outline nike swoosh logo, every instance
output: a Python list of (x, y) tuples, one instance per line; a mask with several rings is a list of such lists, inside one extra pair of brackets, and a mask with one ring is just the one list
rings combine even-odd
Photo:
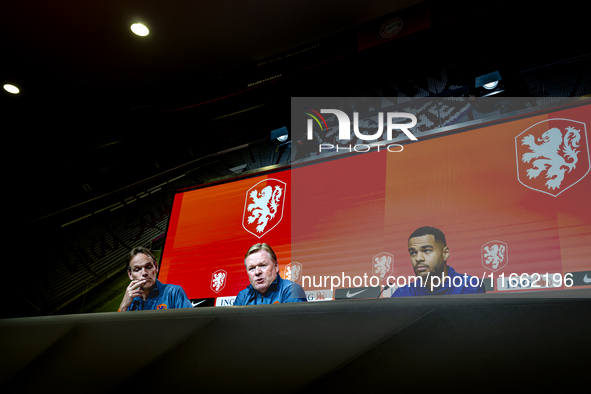
[(583, 279), (584, 282), (587, 283), (591, 283), (591, 278), (588, 278), (586, 273)]
[(202, 300), (202, 301), (195, 303), (196, 302), (192, 302), (193, 307), (194, 307), (206, 301), (207, 300)]
[(351, 294), (349, 290), (347, 293), (347, 298), (354, 297), (354, 296), (363, 292), (367, 290), (368, 289), (365, 289), (358, 292), (354, 293)]

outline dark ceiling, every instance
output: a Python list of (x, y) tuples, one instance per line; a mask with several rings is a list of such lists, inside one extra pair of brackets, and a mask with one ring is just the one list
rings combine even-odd
[[(228, 75), (250, 73), (249, 68), (258, 61), (357, 26), (365, 22), (420, 2), (420, 0), (374, 0), (361, 4), (353, 0), (323, 2), (307, 1), (263, 1), (251, 2), (223, 1), (214, 2), (106, 1), (90, 3), (68, 0), (47, 1), (35, 0), (31, 2), (11, 1), (2, 5), (3, 21), (0, 25), (0, 50), (2, 54), (0, 82), (16, 84), (22, 90), (18, 96), (0, 92), (5, 122), (5, 146), (18, 155), (10, 156), (11, 175), (15, 176), (15, 189), (26, 193), (34, 190), (34, 197), (27, 200), (29, 221), (99, 195), (207, 154), (265, 137), (239, 126), (245, 116), (233, 116), (231, 124), (222, 117), (251, 109), (251, 118), (267, 119), (268, 128), (285, 126), (287, 111), (281, 114), (274, 108), (280, 102), (241, 93), (249, 90), (242, 78), (232, 80)], [(216, 145), (214, 141), (195, 142), (198, 133), (204, 133), (203, 122), (216, 120), (225, 124), (210, 130), (221, 130), (219, 137), (225, 143)], [(150, 28), (148, 37), (135, 36), (129, 26), (140, 21)], [(172, 115), (168, 111), (211, 101), (215, 104), (201, 107), (187, 115), (176, 112)], [(92, 187), (87, 196), (79, 196), (85, 183)], [(283, 103), (288, 103), (289, 94), (285, 94)]]
[[(34, 0), (30, 2), (12, 1), (3, 4), (3, 21), (1, 26), (3, 63), (2, 81), (13, 81), (21, 87), (23, 97), (69, 97), (80, 95), (79, 99), (93, 101), (92, 95), (109, 96), (112, 101), (129, 108), (153, 104), (142, 95), (157, 91), (160, 97), (151, 97), (163, 100), (168, 95), (185, 93), (183, 87), (169, 82), (187, 80), (199, 80), (203, 83), (271, 56), (328, 36), (417, 3), (422, 0), (374, 0), (363, 2), (348, 0), (322, 2), (303, 0), (241, 2), (235, 1), (198, 2), (180, 1), (169, 3), (154, 0), (130, 1), (109, 0), (91, 3), (68, 0), (46, 1)], [(151, 33), (146, 37), (135, 36), (129, 26), (135, 22), (141, 22), (148, 26)]]

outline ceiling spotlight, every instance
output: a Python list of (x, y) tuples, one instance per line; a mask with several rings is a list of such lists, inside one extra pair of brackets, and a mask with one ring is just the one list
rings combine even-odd
[(505, 85), (499, 71), (495, 71), (475, 78), (474, 89), (472, 94), (478, 97), (486, 97), (501, 93), (505, 91)]
[(133, 33), (139, 36), (147, 36), (149, 33), (149, 29), (144, 25), (140, 23), (135, 23), (131, 25), (131, 29)]
[(497, 87), (499, 82), (500, 81), (494, 81), (485, 84), (482, 86), (486, 89), (491, 90)]
[(484, 87), (487, 89), (492, 89), (497, 86), (498, 82), (502, 79), (500, 74), (498, 71), (496, 71), (489, 73), (475, 78), (475, 88)]
[(20, 91), (17, 87), (11, 84), (4, 84), (3, 86), (4, 90), (5, 90), (10, 93), (14, 94), (18, 94)]
[(272, 142), (276, 142), (283, 143), (287, 141), (289, 137), (289, 133), (286, 127), (281, 127), (281, 128), (274, 130), (271, 131), (271, 135), (270, 138)]

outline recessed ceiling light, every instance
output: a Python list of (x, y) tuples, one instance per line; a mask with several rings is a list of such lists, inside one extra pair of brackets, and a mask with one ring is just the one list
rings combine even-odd
[(3, 88), (8, 92), (13, 94), (17, 94), (21, 91), (15, 86), (10, 84), (4, 84)]
[(131, 25), (131, 28), (132, 32), (139, 36), (147, 36), (149, 33), (149, 29), (144, 25), (140, 23), (135, 23)]
[(490, 90), (496, 88), (498, 86), (498, 82), (500, 81), (492, 81), (494, 82), (490, 82), (483, 85), (484, 88)]

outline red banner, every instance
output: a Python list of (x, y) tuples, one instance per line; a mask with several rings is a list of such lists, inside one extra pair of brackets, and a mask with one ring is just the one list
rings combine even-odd
[[(581, 273), (578, 286), (584, 286), (591, 270), (591, 211), (588, 200), (591, 193), (591, 182), (587, 127), (591, 122), (590, 106), (584, 106), (408, 144), (401, 153), (382, 150), (186, 192), (175, 197), (163, 258), (160, 280), (183, 286), (190, 299), (233, 296), (250, 284), (244, 266), (244, 256), (250, 245), (265, 241), (276, 251), (282, 276), (301, 283), (306, 290), (331, 289), (330, 276), (378, 276), (382, 285), (388, 276), (414, 276), (408, 252), (408, 236), (422, 225), (436, 227), (444, 232), (450, 252), (448, 263), (459, 273), (493, 278), (494, 291), (514, 290), (497, 281), (500, 276), (544, 274), (564, 276), (568, 271)], [(546, 277), (545, 282), (554, 284), (542, 288), (566, 288)]]

